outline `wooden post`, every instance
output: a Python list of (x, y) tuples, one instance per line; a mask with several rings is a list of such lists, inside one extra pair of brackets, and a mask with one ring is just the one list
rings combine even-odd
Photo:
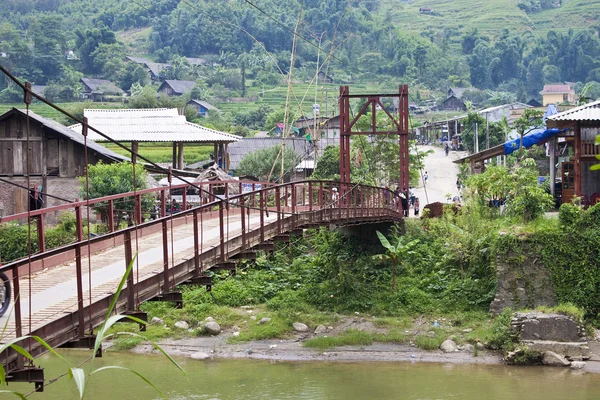
[(574, 164), (575, 180), (575, 196), (583, 196), (582, 190), (581, 173), (581, 166), (580, 162), (582, 142), (581, 137), (581, 128), (580, 123), (581, 122), (577, 121), (575, 127), (574, 132), (575, 144), (574, 142), (575, 150), (575, 160)]
[(132, 158), (131, 156), (132, 163), (136, 163), (139, 146), (139, 142), (137, 141), (132, 141), (131, 144)]
[(183, 142), (179, 142), (178, 145), (178, 159), (177, 168), (181, 170), (183, 170), (184, 166), (184, 144)]
[(173, 142), (172, 145), (172, 167), (175, 168), (177, 164), (177, 142)]

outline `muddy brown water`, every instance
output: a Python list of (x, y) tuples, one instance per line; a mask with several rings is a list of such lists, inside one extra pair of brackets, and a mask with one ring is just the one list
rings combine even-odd
[[(104, 358), (94, 360), (93, 368), (109, 365), (116, 365), (133, 369), (147, 377), (164, 392), (166, 398), (171, 399), (390, 399), (529, 399), (533, 400), (570, 399), (600, 399), (600, 374), (588, 373), (559, 368), (539, 367), (513, 367), (497, 365), (464, 365), (414, 362), (358, 363), (306, 362), (279, 362), (255, 360), (204, 360), (178, 359), (187, 373), (187, 377), (173, 367), (164, 357), (152, 355), (136, 355), (125, 353), (107, 353)], [(158, 399), (157, 393), (136, 376), (126, 371), (102, 371), (91, 378), (85, 399), (89, 400), (102, 399)], [(45, 393), (35, 394), (30, 399), (68, 400), (79, 398), (74, 383), (65, 377), (46, 387)], [(68, 371), (69, 365), (55, 357), (46, 355), (37, 361), (45, 368), (47, 380)], [(77, 364), (86, 358), (86, 353), (68, 350), (65, 354), (70, 363)], [(10, 384), (10, 389), (28, 392), (33, 386), (22, 384)]]

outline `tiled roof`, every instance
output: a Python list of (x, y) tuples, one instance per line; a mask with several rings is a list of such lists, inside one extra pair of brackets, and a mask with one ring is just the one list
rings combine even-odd
[[(179, 115), (177, 109), (160, 109), (96, 109), (84, 110), (84, 116), (88, 118), (88, 124), (117, 141), (124, 142), (134, 141), (147, 142), (178, 142), (227, 143), (237, 142), (241, 137), (210, 129), (186, 121), (185, 116)], [(105, 141), (107, 140), (95, 132), (89, 131), (89, 139), (97, 141)], [(74, 129), (81, 129), (81, 124), (70, 127)]]
[(113, 83), (111, 81), (99, 79), (89, 78), (81, 78), (81, 81), (89, 88), (93, 91), (98, 91), (112, 93), (119, 93), (119, 94), (123, 93), (123, 90), (119, 88)]
[(192, 90), (196, 85), (194, 81), (171, 80), (165, 80), (161, 85), (158, 90), (159, 92), (165, 84), (171, 87), (175, 93), (183, 94)]
[(548, 120), (555, 121), (596, 121), (600, 120), (600, 99), (582, 106), (571, 109), (548, 117)]
[(192, 99), (189, 103), (194, 103), (203, 107), (209, 110), (217, 110), (218, 112), (218, 108), (209, 103), (205, 101)]
[(559, 94), (564, 93), (574, 93), (574, 91), (571, 87), (570, 85), (564, 84), (555, 84), (553, 85), (544, 85), (544, 87), (540, 94), (546, 94), (555, 93)]
[[(67, 127), (51, 119), (39, 115), (29, 110), (29, 117), (43, 126), (59, 134), (65, 138), (73, 141), (83, 146), (84, 144), (84, 137), (81, 133), (81, 126), (78, 131), (77, 131)], [(101, 155), (110, 160), (119, 161), (129, 160), (128, 158), (118, 154), (88, 139), (87, 144), (89, 149)], [(1, 116), (0, 119), (8, 118), (12, 113), (19, 113), (23, 115), (27, 115), (26, 111), (24, 110), (14, 108)]]
[(146, 63), (146, 65), (151, 72), (156, 76), (158, 76), (164, 71), (172, 67), (171, 66), (171, 65), (167, 63), (159, 63), (150, 62)]
[(133, 62), (140, 64), (145, 65), (151, 62), (151, 61), (147, 59), (142, 57), (130, 56), (126, 56), (127, 59)]

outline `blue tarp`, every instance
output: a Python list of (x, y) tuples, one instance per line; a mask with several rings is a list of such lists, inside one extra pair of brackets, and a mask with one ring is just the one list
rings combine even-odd
[[(552, 137), (559, 133), (566, 131), (568, 129), (562, 129), (560, 130), (555, 128), (553, 129), (547, 129), (543, 131), (528, 134), (523, 137), (523, 147), (528, 148), (543, 141)], [(505, 142), (504, 145), (504, 154), (508, 155), (515, 151), (519, 149), (520, 145), (520, 138), (518, 138), (513, 140)]]

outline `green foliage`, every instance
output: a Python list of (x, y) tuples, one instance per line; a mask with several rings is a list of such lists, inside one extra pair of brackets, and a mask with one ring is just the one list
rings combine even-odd
[(581, 322), (583, 321), (585, 314), (584, 310), (571, 303), (562, 303), (558, 305), (551, 307), (544, 306), (536, 307), (536, 311), (539, 311), (545, 313), (556, 313), (566, 315), (571, 317), (575, 319), (576, 321)]
[(437, 331), (435, 337), (430, 337), (426, 335), (420, 335), (415, 338), (415, 345), (419, 348), (425, 350), (437, 350), (443, 342), (445, 340), (443, 336), (437, 334)]
[[(256, 177), (263, 181), (269, 180), (276, 181), (281, 175), (281, 163), (282, 159), (281, 150), (282, 146), (279, 145), (264, 149), (260, 149), (245, 155), (240, 162), (239, 166), (236, 170), (236, 174), (240, 176), (248, 175)], [(300, 157), (295, 153), (293, 149), (286, 147), (283, 161), (284, 163), (283, 167), (284, 179), (289, 179), (295, 167), (300, 161)]]
[(406, 337), (398, 331), (392, 331), (386, 334), (369, 332), (353, 329), (349, 329), (337, 336), (322, 336), (314, 337), (305, 341), (303, 344), (306, 347), (324, 350), (341, 346), (367, 346), (373, 344), (374, 342), (389, 343), (401, 343), (406, 341)]
[[(123, 193), (132, 192), (136, 189), (141, 190), (147, 188), (147, 174), (142, 165), (138, 164), (135, 165), (135, 181), (134, 179), (133, 164), (127, 162), (106, 164), (100, 163), (88, 166), (89, 188), (89, 198), (91, 199)], [(118, 202), (118, 208), (127, 214), (131, 220), (135, 207), (135, 200), (132, 198), (126, 198)], [(142, 213), (148, 213), (154, 205), (154, 196), (151, 194), (141, 196), (142, 205), (141, 203)], [(102, 215), (103, 221), (107, 221), (108, 204), (105, 202), (93, 205), (94, 210)], [(79, 177), (80, 185), (80, 195), (83, 199), (87, 199), (88, 195), (85, 177)]]

